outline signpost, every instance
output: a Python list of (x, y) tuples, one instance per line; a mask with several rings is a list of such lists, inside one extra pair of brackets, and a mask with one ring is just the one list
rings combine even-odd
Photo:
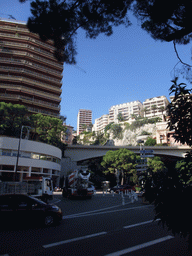
[(140, 154), (141, 160), (139, 161), (137, 166), (136, 166), (138, 174), (139, 173), (141, 173), (146, 171), (147, 169), (147, 158), (152, 157), (154, 157), (153, 150), (145, 150), (144, 147), (140, 147)]

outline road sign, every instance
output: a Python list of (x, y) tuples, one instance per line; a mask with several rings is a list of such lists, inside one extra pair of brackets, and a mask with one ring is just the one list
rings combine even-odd
[(140, 150), (140, 154), (153, 154), (153, 150)]
[(154, 157), (154, 155), (140, 155), (141, 158), (147, 158)]

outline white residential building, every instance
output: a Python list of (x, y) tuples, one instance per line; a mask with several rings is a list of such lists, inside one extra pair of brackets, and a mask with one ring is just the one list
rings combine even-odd
[(137, 116), (142, 115), (142, 111), (143, 107), (142, 103), (139, 101), (131, 101), (133, 102), (125, 103), (121, 104), (112, 106), (109, 110), (109, 123), (113, 122), (118, 123), (118, 116), (121, 112), (124, 121), (127, 121), (132, 118), (132, 114), (133, 115)]
[(169, 103), (168, 98), (167, 100), (166, 96), (158, 96), (160, 97), (155, 97), (148, 99), (146, 99), (143, 103), (143, 107), (144, 117), (149, 117), (147, 118), (154, 117), (161, 117), (163, 120), (163, 116), (166, 112), (166, 108)]
[(103, 115), (99, 118), (95, 119), (95, 122), (93, 130), (96, 132), (100, 131), (103, 132), (106, 126), (107, 124), (108, 126), (109, 120), (109, 115), (107, 114), (105, 115)]

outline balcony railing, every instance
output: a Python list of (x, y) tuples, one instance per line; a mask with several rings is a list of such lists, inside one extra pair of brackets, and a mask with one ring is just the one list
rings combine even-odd
[(49, 81), (54, 81), (52, 82), (59, 84), (57, 85), (61, 84), (60, 80), (50, 77), (44, 75), (28, 70), (24, 68), (20, 69), (22, 68), (17, 68), (9, 66), (0, 66), (0, 70), (3, 69), (1, 70), (5, 70), (17, 72), (20, 74), (20, 73), (24, 73), (29, 74), (33, 76), (48, 80)]
[(50, 49), (54, 51), (55, 49), (54, 47), (45, 43), (42, 43), (38, 38), (37, 40), (31, 37), (27, 36), (18, 35), (16, 32), (16, 34), (0, 33), (0, 36), (3, 37), (14, 38), (27, 40), (34, 43), (41, 45), (45, 48), (46, 48)]
[(51, 103), (40, 100), (39, 100), (29, 97), (21, 95), (9, 94), (0, 94), (0, 97), (5, 98), (11, 98), (30, 101), (32, 104), (32, 102), (35, 103), (43, 105), (46, 107), (54, 107), (55, 109), (60, 110), (60, 106), (56, 104)]
[(7, 47), (5, 46), (11, 47), (9, 46), (20, 48), (24, 48), (35, 51), (37, 54), (41, 54), (46, 56), (47, 57), (51, 59), (53, 59), (53, 51), (48, 52), (43, 50), (40, 48), (34, 47), (36, 46), (31, 46), (30, 44), (16, 43), (12, 42), (2, 41), (3, 46)]
[(13, 55), (13, 54), (16, 55), (29, 57), (38, 61), (41, 62), (45, 63), (47, 65), (53, 66), (58, 68), (62, 70), (63, 68), (63, 66), (52, 61), (52, 62), (48, 60), (35, 55), (31, 54), (27, 52), (21, 51), (12, 50), (8, 49), (1, 49), (1, 53), (2, 52)]
[(25, 60), (12, 58), (12, 57), (10, 58), (0, 57), (0, 62), (17, 64), (26, 65), (35, 69), (38, 68), (38, 70), (41, 69), (45, 74), (46, 72), (46, 71), (55, 75), (62, 77), (61, 72), (60, 72), (56, 70), (47, 68), (46, 66), (42, 66), (38, 64), (30, 62)]
[(60, 88), (53, 86), (47, 84), (41, 83), (39, 81), (28, 79), (24, 77), (20, 76), (6, 75), (0, 74), (0, 78), (3, 79), (14, 81), (24, 82), (30, 84), (34, 86), (34, 84), (40, 87), (41, 87), (52, 90), (52, 91), (60, 93), (63, 91)]
[(21, 91), (30, 93), (39, 97), (48, 98), (51, 100), (57, 101), (60, 102), (61, 100), (62, 99), (58, 96), (53, 95), (53, 94), (42, 91), (35, 89), (29, 88), (25, 86), (13, 84), (0, 84), (0, 88), (10, 89), (17, 90), (21, 90)]
[(26, 106), (29, 111), (39, 113), (48, 115), (53, 116), (59, 118), (60, 116), (60, 115), (53, 112), (43, 110), (39, 109)]

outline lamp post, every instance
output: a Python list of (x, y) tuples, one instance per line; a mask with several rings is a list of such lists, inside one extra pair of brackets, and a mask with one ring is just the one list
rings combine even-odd
[(16, 181), (16, 177), (18, 165), (19, 156), (20, 150), (21, 139), (22, 139), (23, 128), (27, 128), (27, 134), (25, 138), (25, 139), (29, 139), (29, 132), (31, 128), (30, 126), (23, 126), (22, 125), (21, 130), (19, 141), (18, 147), (17, 156), (15, 167), (14, 177), (14, 181)]

